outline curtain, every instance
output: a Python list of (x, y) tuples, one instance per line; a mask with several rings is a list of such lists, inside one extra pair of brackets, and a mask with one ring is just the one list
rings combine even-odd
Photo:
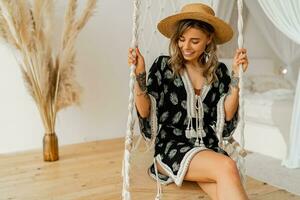
[[(258, 0), (259, 4), (268, 18), (278, 30), (279, 30), (291, 40), (295, 42), (300, 45), (300, 1), (298, 0), (290, 0), (288, 1), (284, 0), (268, 1), (262, 0)], [(300, 166), (300, 104), (300, 81), (299, 66), (293, 71), (298, 73), (298, 79), (296, 87), (296, 92), (294, 102), (291, 125), (290, 130), (290, 135), (287, 155), (285, 159), (282, 161), (282, 165), (291, 168), (299, 168)], [(299, 46), (297, 46), (288, 41), (288, 49), (279, 47), (287, 47), (284, 42), (280, 41), (272, 40), (276, 43), (280, 42), (282, 46), (276, 45), (279, 52), (279, 59), (284, 54), (285, 63), (291, 68), (292, 63), (299, 58)], [(271, 38), (275, 35), (279, 34), (269, 34), (267, 38)], [(246, 1), (249, 3), (251, 1)], [(260, 21), (257, 22), (261, 23)]]
[(289, 1), (283, 0), (270, 1), (262, 0), (257, 0), (264, 11), (264, 12), (272, 22), (277, 28), (291, 39), (297, 43), (300, 44), (300, 13), (299, 15), (300, 7), (300, 1), (298, 0), (287, 0)]
[(287, 78), (291, 81), (296, 85), (297, 75), (298, 71), (297, 66), (300, 60), (300, 45), (299, 45), (289, 38), (275, 27), (271, 21), (270, 21), (257, 1), (249, 0), (244, 1), (248, 9), (250, 14), (255, 20), (260, 30), (270, 47), (274, 52), (277, 56), (279, 60), (283, 63), (288, 70)]

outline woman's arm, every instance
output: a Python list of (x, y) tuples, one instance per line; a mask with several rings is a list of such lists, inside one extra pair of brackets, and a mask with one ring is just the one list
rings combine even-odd
[(225, 119), (226, 121), (230, 121), (234, 116), (237, 110), (239, 103), (239, 88), (231, 85), (230, 84), (230, 88), (228, 94), (225, 98), (224, 106), (225, 108)]
[(242, 48), (236, 50), (236, 53), (233, 60), (231, 82), (229, 86), (229, 90), (228, 94), (225, 99), (224, 105), (225, 113), (225, 119), (226, 121), (230, 121), (234, 116), (237, 110), (239, 103), (239, 86), (238, 88), (239, 82), (239, 76), (238, 78), (239, 70), (239, 65), (241, 64), (243, 65), (243, 69), (244, 73), (247, 70), (248, 66), (248, 61), (246, 51), (247, 53), (246, 49)]
[(149, 116), (150, 112), (151, 103), (148, 93), (147, 95), (146, 78), (146, 72), (144, 71), (145, 72), (137, 73), (136, 78), (137, 81), (136, 82), (134, 88), (135, 86), (135, 101), (136, 107), (138, 112), (142, 118), (146, 118)]
[(150, 112), (151, 102), (149, 97), (147, 93), (146, 79), (145, 64), (144, 58), (140, 52), (138, 48), (133, 49), (129, 47), (128, 58), (128, 65), (130, 66), (135, 63), (136, 67), (135, 72), (136, 78), (135, 87), (134, 85), (135, 93), (135, 101), (136, 107), (138, 112), (142, 118), (146, 118), (149, 116)]

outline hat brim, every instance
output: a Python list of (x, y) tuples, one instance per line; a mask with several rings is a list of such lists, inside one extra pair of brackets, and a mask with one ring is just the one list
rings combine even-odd
[(228, 41), (232, 38), (233, 34), (233, 30), (232, 30), (231, 26), (222, 20), (212, 15), (205, 14), (197, 12), (188, 12), (184, 13), (181, 13), (170, 16), (160, 21), (157, 26), (158, 30), (165, 36), (168, 38), (170, 38), (176, 29), (176, 27), (179, 21), (187, 19), (197, 20), (205, 22), (213, 26), (215, 31), (214, 33), (215, 35), (215, 39), (217, 44), (222, 44)]

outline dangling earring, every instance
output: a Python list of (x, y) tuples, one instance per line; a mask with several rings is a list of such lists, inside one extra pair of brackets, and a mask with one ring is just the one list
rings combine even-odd
[(209, 59), (210, 55), (209, 52), (206, 51), (206, 48), (204, 52), (204, 57), (205, 63), (207, 63)]

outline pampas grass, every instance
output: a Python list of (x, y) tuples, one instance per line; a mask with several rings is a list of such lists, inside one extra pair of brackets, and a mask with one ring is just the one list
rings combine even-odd
[(19, 63), (26, 87), (36, 103), (38, 109), (41, 116), (46, 133), (50, 134), (55, 132), (55, 125), (57, 113), (61, 110), (73, 104), (79, 104), (80, 98), (80, 87), (75, 78), (75, 42), (78, 35), (92, 15), (96, 5), (96, 0), (86, 0), (86, 6), (77, 20), (76, 18), (77, 0), (69, 0), (67, 8), (65, 13), (64, 24), (59, 47), (54, 48), (52, 39), (54, 14), (54, 0), (0, 0), (0, 36), (7, 43), (18, 51), (20, 58)]

